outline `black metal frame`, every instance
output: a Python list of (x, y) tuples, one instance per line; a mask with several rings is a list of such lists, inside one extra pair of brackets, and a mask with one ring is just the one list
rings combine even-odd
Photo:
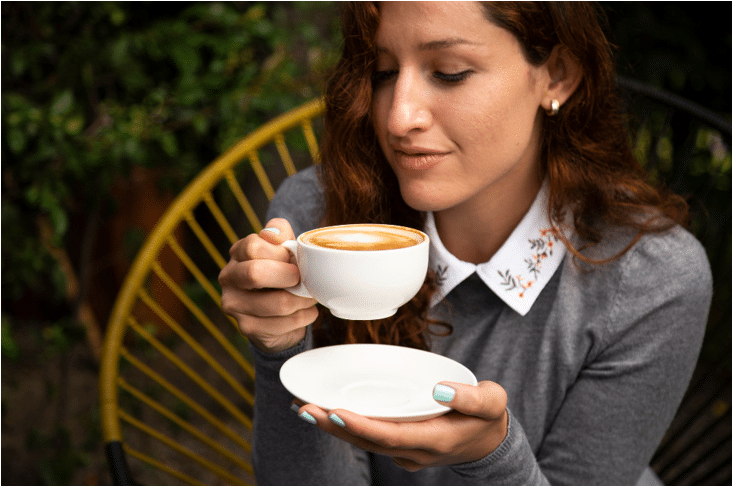
[(617, 76), (617, 84), (620, 89), (625, 92), (637, 95), (641, 95), (682, 112), (685, 112), (722, 133), (728, 143), (729, 149), (731, 149), (732, 128), (731, 121), (704, 107), (687, 99), (673, 93), (663, 90), (642, 82), (623, 76)]
[[(691, 199), (693, 216), (705, 222), (697, 235), (706, 247), (714, 275), (715, 302), (725, 302), (710, 316), (704, 343), (704, 351), (710, 342), (728, 335), (727, 347), (717, 356), (701, 356), (692, 380), (676, 416), (651, 461), (652, 467), (667, 486), (717, 486), (731, 484), (731, 248), (726, 246), (726, 232), (731, 242), (731, 208), (712, 208), (715, 189), (713, 179), (690, 183), (686, 170), (695, 149), (691, 140), (678, 140), (680, 154), (674, 154), (675, 163), (670, 180), (665, 181), (673, 190)], [(720, 133), (722, 141), (730, 153), (732, 137), (731, 122), (710, 110), (674, 94), (625, 77), (617, 77), (618, 86), (631, 107), (643, 102), (651, 105), (643, 109), (647, 116), (652, 109), (661, 109), (666, 116), (662, 131), (675, 128), (686, 132), (686, 138), (700, 126), (706, 126)], [(731, 201), (731, 185), (727, 194), (717, 196)], [(654, 152), (649, 163), (655, 168), (657, 161)], [(729, 295), (721, 295), (716, 299), (717, 293), (725, 292), (728, 287)]]
[(133, 480), (128, 465), (122, 443), (118, 441), (111, 441), (106, 444), (105, 448), (106, 454), (112, 477), (115, 486), (143, 486)]

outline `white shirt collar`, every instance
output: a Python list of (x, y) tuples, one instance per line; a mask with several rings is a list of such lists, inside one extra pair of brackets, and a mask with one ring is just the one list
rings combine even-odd
[(521, 315), (525, 315), (560, 265), (567, 250), (552, 228), (547, 216), (548, 188), (544, 183), (530, 208), (521, 221), (501, 247), (489, 261), (478, 265), (459, 260), (444, 247), (438, 235), (433, 214), (427, 213), (425, 230), (431, 241), (429, 266), (435, 272), (439, 287), (433, 296), (431, 306), (436, 305), (452, 290), (467, 278), (476, 272), (486, 285), (510, 307)]

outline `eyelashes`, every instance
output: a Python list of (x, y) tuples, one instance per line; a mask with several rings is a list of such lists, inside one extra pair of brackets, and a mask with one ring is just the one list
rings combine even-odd
[(433, 73), (433, 77), (444, 82), (451, 83), (457, 83), (463, 81), (469, 77), (472, 72), (471, 70), (467, 70), (456, 73), (445, 73), (437, 71)]
[(372, 73), (371, 77), (371, 81), (373, 86), (378, 86), (397, 75), (397, 70), (385, 70), (383, 71), (376, 71)]
[[(456, 73), (447, 73), (436, 71), (432, 74), (433, 78), (448, 84), (455, 84), (463, 81), (469, 77), (473, 72), (472, 70), (466, 70)], [(375, 71), (371, 76), (371, 81), (373, 86), (377, 86), (397, 76), (398, 72), (397, 70), (385, 70), (383, 71)]]

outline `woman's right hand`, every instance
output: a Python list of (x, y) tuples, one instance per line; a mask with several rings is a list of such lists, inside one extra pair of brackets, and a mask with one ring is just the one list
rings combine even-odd
[(305, 328), (316, 320), (318, 313), (315, 300), (296, 296), (283, 289), (297, 285), (300, 279), (298, 267), (292, 263), (290, 251), (279, 245), (284, 241), (295, 238), (290, 224), (284, 219), (277, 218), (268, 222), (265, 229), (258, 234), (252, 234), (234, 244), (230, 250), (230, 260), (219, 274), (219, 282), (222, 288), (222, 310), (236, 320), (243, 335), (261, 350), (271, 353), (282, 351), (296, 345), (305, 335)]

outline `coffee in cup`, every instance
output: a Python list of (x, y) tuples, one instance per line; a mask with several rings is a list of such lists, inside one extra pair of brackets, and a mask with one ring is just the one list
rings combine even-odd
[(416, 245), (422, 242), (424, 235), (419, 231), (404, 227), (397, 226), (358, 224), (321, 228), (304, 233), (302, 237), (304, 244), (340, 250), (361, 251), (372, 251), (398, 249)]
[(298, 286), (287, 290), (297, 295), (313, 298), (328, 308), (337, 317), (353, 320), (372, 320), (391, 316), (417, 293), (424, 281), (427, 272), (429, 239), (425, 233), (408, 227), (374, 224), (356, 224), (320, 228), (303, 233), (295, 240), (290, 240), (281, 244), (293, 254), (301, 275), (301, 281)]

